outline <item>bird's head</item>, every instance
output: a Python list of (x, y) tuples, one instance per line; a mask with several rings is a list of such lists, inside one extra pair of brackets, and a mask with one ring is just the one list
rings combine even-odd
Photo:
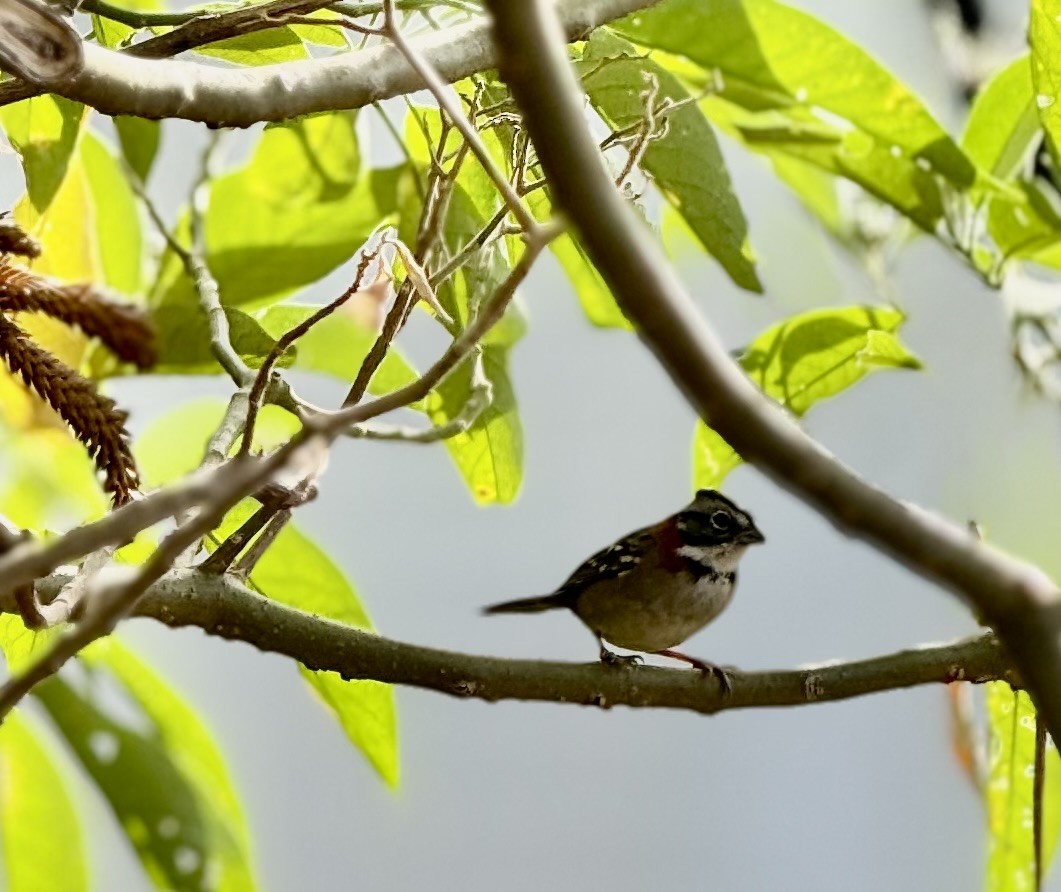
[(693, 501), (675, 516), (675, 526), (682, 542), (680, 552), (691, 560), (709, 561), (720, 570), (732, 570), (748, 545), (763, 543), (765, 539), (750, 515), (717, 491), (705, 489), (698, 491)]

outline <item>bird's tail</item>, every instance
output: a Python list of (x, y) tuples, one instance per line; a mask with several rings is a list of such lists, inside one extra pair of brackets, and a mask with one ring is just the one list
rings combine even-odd
[(563, 592), (554, 594), (520, 599), (490, 605), (483, 608), (483, 613), (488, 615), (508, 613), (536, 613), (570, 606), (570, 600)]

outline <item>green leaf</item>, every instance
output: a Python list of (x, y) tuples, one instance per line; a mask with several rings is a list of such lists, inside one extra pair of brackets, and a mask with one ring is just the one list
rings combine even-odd
[(96, 243), (103, 280), (114, 289), (126, 295), (134, 295), (140, 291), (143, 260), (141, 222), (135, 197), (112, 149), (92, 133), (86, 133), (79, 150), (91, 196)]
[(618, 306), (608, 286), (579, 243), (569, 234), (564, 234), (551, 243), (550, 248), (575, 290), (586, 316), (592, 324), (600, 327), (633, 330), (632, 325)]
[(954, 195), (954, 188), (943, 189), (944, 180), (930, 168), (862, 131), (818, 122), (808, 110), (794, 107), (781, 111), (771, 110), (752, 113), (719, 97), (709, 97), (701, 103), (711, 121), (750, 149), (771, 159), (790, 157), (856, 183), (872, 195), (894, 207), (924, 230), (931, 233), (944, 216), (945, 196)]
[[(359, 628), (372, 631), (371, 623), (351, 585), (326, 554), (289, 523), (281, 532), (256, 566), (250, 580), (253, 587), (276, 601)], [(336, 715), (349, 739), (362, 751), (387, 783), (393, 786), (398, 784), (397, 722), (392, 687), (371, 681), (344, 682), (336, 673), (303, 671), (304, 675)], [(224, 403), (215, 399), (192, 402), (158, 420), (137, 440), (135, 451), (144, 478), (154, 485), (161, 485), (184, 475), (198, 464), (204, 447), (223, 415)], [(256, 427), (256, 445), (293, 434), (291, 416), (273, 407), (264, 407)], [(256, 510), (256, 504), (248, 500), (229, 512), (217, 535), (223, 538), (237, 528)]]
[(78, 892), (89, 888), (85, 848), (81, 827), (64, 779), (53, 763), (53, 756), (40, 740), (34, 728), (16, 711), (6, 717), (0, 729), (0, 839), (7, 892)]
[[(283, 529), (255, 567), (250, 578), (251, 584), (264, 595), (280, 603), (357, 628), (373, 632), (373, 627), (354, 590), (341, 571), (321, 549), (289, 523)], [(396, 713), (392, 686), (370, 680), (345, 681), (335, 672), (316, 672), (300, 667), (301, 674), (335, 715), (350, 741), (359, 748), (386, 783), (393, 787), (399, 784), (399, 770)], [(245, 502), (229, 513), (219, 533), (222, 538), (234, 530), (254, 512), (256, 505)]]
[[(1015, 892), (1035, 889), (1035, 856), (1033, 830), (1035, 743), (1035, 710), (1026, 692), (1016, 692), (1005, 681), (986, 684), (986, 702), (989, 733), (988, 746), (988, 774), (986, 790), (988, 841), (987, 889), (991, 892)], [(1048, 742), (1046, 752), (1046, 770), (1043, 799), (1043, 852), (1044, 868), (1049, 865), (1056, 849), (1061, 813), (1061, 764), (1056, 747)]]
[[(365, 357), (376, 340), (377, 332), (361, 323), (343, 307), (316, 324), (296, 342), (297, 352), (293, 365), (297, 368), (326, 374), (345, 382), (353, 382)], [(419, 376), (393, 345), (371, 381), (369, 391), (375, 394), (389, 392), (413, 381)], [(271, 336), (278, 339), (314, 313), (319, 308), (294, 304), (285, 304), (269, 308), (260, 317), (261, 326)]]
[(45, 651), (52, 641), (62, 630), (58, 627), (52, 627), (39, 630), (28, 629), (17, 614), (0, 614), (0, 649), (9, 673), (13, 675), (29, 666), (33, 660)]
[(762, 291), (747, 238), (747, 226), (713, 130), (702, 112), (676, 77), (652, 60), (641, 57), (633, 46), (602, 29), (596, 30), (586, 45), (580, 69), (586, 73), (582, 82), (593, 106), (615, 131), (639, 126), (645, 115), (642, 96), (650, 81), (659, 86), (655, 105), (662, 102), (681, 103), (679, 108), (666, 112), (666, 128), (662, 136), (653, 139), (644, 151), (642, 165), (665, 198), (679, 211), (702, 244), (721, 264), (740, 287), (758, 292)]
[(163, 747), (167, 755), (194, 787), (211, 822), (217, 822), (214, 842), (217, 848), (206, 857), (216, 856), (220, 861), (210, 869), (217, 871), (217, 889), (254, 889), (251, 865), (250, 838), (241, 804), (223, 757), (211, 733), (192, 708), (145, 663), (113, 636), (98, 641), (80, 655), (82, 662), (100, 675), (109, 675), (116, 680), (150, 723), (154, 737)]
[(80, 136), (85, 118), (84, 105), (51, 95), (28, 99), (0, 109), (0, 122), (11, 145), (21, 158), (27, 184), (29, 199), (37, 215), (45, 212), (63, 181)]
[[(476, 502), (480, 504), (511, 503), (518, 495), (522, 481), (523, 433), (507, 368), (508, 352), (504, 346), (488, 345), (483, 348), (483, 371), (492, 388), (492, 400), (469, 430), (448, 438), (444, 442)], [(426, 402), (428, 416), (436, 426), (444, 425), (459, 415), (472, 395), (473, 357), (454, 370), (428, 398)]]
[[(512, 502), (518, 494), (522, 479), (523, 437), (513, 390), (507, 371), (508, 351), (523, 335), (526, 325), (518, 305), (513, 301), (501, 322), (484, 338), (483, 371), (492, 391), (492, 401), (468, 430), (446, 439), (445, 445), (475, 499), (479, 504)], [(497, 191), (481, 166), (466, 162), (457, 175), (442, 232), (447, 249), (456, 254), (479, 233), (498, 205)], [(440, 303), (462, 325), (466, 325), (483, 301), (491, 296), (507, 276), (512, 265), (503, 246), (496, 241), (486, 250), (479, 251), (459, 272), (437, 290)], [(473, 394), (473, 357), (453, 371), (426, 400), (426, 413), (435, 425), (443, 425), (460, 415)], [(411, 156), (420, 166), (426, 166), (441, 136), (441, 123), (437, 109), (413, 108), (406, 122), (406, 137)], [(419, 216), (419, 204), (402, 212), (407, 224)], [(499, 143), (493, 143), (499, 166), (504, 164)], [(430, 140), (424, 138), (425, 128)]]
[[(112, 702), (113, 690), (105, 691), (93, 683), (83, 694), (58, 676), (36, 687), (35, 694), (85, 770), (109, 804), (150, 878), (158, 888), (199, 892), (205, 888), (250, 890), (254, 885), (238, 833), (218, 804), (217, 792), (201, 787), (199, 778), (189, 774), (158, 725), (149, 716), (141, 714), (135, 727), (109, 715), (102, 704)], [(100, 670), (94, 672), (93, 680), (100, 680)]]
[[(223, 418), (226, 408), (225, 401), (215, 398), (205, 398), (180, 405), (153, 421), (134, 442), (134, 452), (142, 477), (147, 485), (157, 487), (170, 483), (191, 472), (199, 466), (207, 444)], [(300, 426), (299, 422), (287, 412), (274, 406), (262, 406), (255, 429), (254, 444), (256, 448), (272, 448), (295, 433)]]
[(342, 21), (342, 15), (327, 9), (316, 10), (301, 17), (305, 19), (318, 19), (322, 23), (313, 25), (305, 24), (292, 25), (291, 28), (304, 43), (345, 49), (350, 46), (346, 30), (340, 25), (327, 23)]
[(308, 58), (308, 54), (302, 41), (290, 26), (281, 26), (244, 34), (196, 47), (194, 53), (220, 59), (241, 66), (257, 66), (298, 60)]
[(5, 469), (0, 485), (0, 512), (17, 526), (39, 532), (68, 525), (72, 519), (80, 522), (100, 517), (110, 509), (109, 501), (99, 487), (94, 463), (82, 445), (65, 430), (52, 427), (15, 432), (0, 423), (0, 461)]
[(818, 107), (842, 118), (889, 147), (893, 146), (912, 159), (922, 159), (931, 169), (960, 188), (974, 183), (975, 167), (913, 93), (857, 45), (808, 14), (772, 0), (718, 0), (707, 5), (699, 0), (669, 0), (657, 6), (633, 14), (614, 25), (615, 30), (636, 43), (684, 56), (706, 71), (721, 73), (723, 96), (750, 108), (784, 108), (794, 104)]
[[(158, 342), (158, 361), (151, 371), (157, 374), (216, 374), (222, 369), (211, 351), (209, 322), (199, 304), (171, 303), (156, 307), (153, 312)], [(230, 340), (237, 354), (252, 368), (258, 368), (277, 343), (253, 316), (235, 307), (225, 306), (224, 310), (230, 326)], [(290, 365), (294, 358), (288, 355), (281, 358), (280, 366)]]
[(1040, 129), (1040, 124), (1035, 99), (1028, 55), (1022, 55), (996, 74), (978, 93), (969, 113), (961, 140), (962, 148), (977, 165), (1003, 180), (1017, 173)]
[(1032, 0), (1029, 28), (1029, 41), (1031, 48), (1031, 75), (1035, 91), (1035, 100), (1040, 120), (1046, 133), (1047, 145), (1056, 164), (1061, 158), (1061, 105), (1058, 101), (1061, 97), (1061, 0)]
[[(920, 368), (920, 362), (901, 343), (895, 334), (905, 318), (900, 311), (890, 308), (849, 307), (803, 313), (770, 328), (751, 343), (738, 361), (761, 390), (797, 416), (802, 416), (812, 405), (849, 387), (873, 370), (884, 368)], [(697, 426), (694, 443), (694, 480), (696, 488), (717, 488), (726, 474), (740, 463), (741, 459), (719, 435), (701, 422)]]
[(319, 279), (352, 256), (372, 231), (393, 213), (396, 205), (380, 205), (380, 199), (394, 201), (384, 174), (382, 183), (369, 176), (359, 176), (360, 162), (354, 112), (338, 112), (311, 116), (266, 128), (248, 165), (215, 181), (204, 222), (208, 262), (225, 303), (239, 305), (273, 299)]
[(98, 43), (108, 48), (117, 49), (125, 44), (136, 29), (124, 24), (93, 13), (90, 17), (93, 35)]
[(161, 136), (161, 122), (152, 120), (127, 116), (116, 116), (113, 120), (124, 157), (132, 169), (143, 182), (147, 181), (160, 144)]

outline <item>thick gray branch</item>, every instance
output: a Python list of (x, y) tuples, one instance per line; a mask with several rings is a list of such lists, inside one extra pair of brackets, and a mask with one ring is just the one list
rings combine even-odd
[[(183, 118), (221, 126), (245, 127), (260, 121), (275, 121), (326, 110), (359, 108), (378, 101), (425, 88), (423, 80), (396, 46), (388, 44), (318, 60), (307, 60), (252, 68), (228, 69), (193, 62), (149, 60), (85, 43), (83, 69), (71, 79), (39, 82), (38, 86), (111, 115), (131, 115), (149, 118)], [(496, 65), (496, 58), (487, 21), (483, 20), (434, 32), (410, 41), (419, 56), (430, 64), (449, 83)], [(655, 0), (558, 0), (557, 9), (569, 38), (580, 37), (596, 26), (651, 4)]]
[(1009, 649), (1055, 739), (1061, 739), (1061, 595), (1056, 584), (1038, 569), (978, 542), (966, 530), (890, 496), (859, 478), (806, 434), (747, 379), (696, 308), (680, 279), (647, 229), (617, 191), (587, 130), (582, 95), (569, 63), (561, 27), (546, 0), (486, 0), (494, 15), (502, 74), (512, 89), (557, 203), (577, 229), (592, 258), (622, 308), (692, 405), (743, 457), (819, 511), (845, 533), (863, 538), (920, 574), (959, 594), (987, 619)]
[[(492, 701), (515, 699), (591, 705), (676, 708), (706, 713), (742, 708), (792, 706), (843, 699), (929, 683), (1001, 680), (1018, 683), (1001, 648), (989, 633), (946, 644), (926, 646), (871, 659), (784, 671), (731, 672), (732, 693), (723, 696), (716, 681), (692, 670), (649, 667), (615, 668), (596, 663), (562, 663), (479, 656), (441, 650), (390, 640), (290, 608), (254, 593), (230, 577), (174, 569), (146, 591), (135, 608), (136, 615), (150, 617), (172, 626), (195, 626), (214, 636), (246, 642), (261, 650), (285, 655), (314, 670), (334, 671), (349, 679), (370, 679)], [(46, 604), (70, 577), (58, 573), (38, 582), (38, 596)], [(15, 611), (14, 599), (0, 597), (0, 610)], [(125, 568), (114, 568), (111, 573), (127, 572)]]

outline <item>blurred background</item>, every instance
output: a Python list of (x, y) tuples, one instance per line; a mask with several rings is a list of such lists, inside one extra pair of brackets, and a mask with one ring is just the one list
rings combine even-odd
[[(812, 707), (703, 716), (675, 712), (465, 701), (407, 688), (398, 691), (402, 783), (396, 793), (385, 788), (283, 658), (138, 619), (124, 633), (199, 709), (218, 737), (247, 808), (264, 889), (462, 889), (668, 888), (865, 890), (978, 888), (985, 860), (983, 807), (951, 754), (945, 690), (931, 687)], [(336, 449), (317, 501), (299, 511), (299, 523), (343, 566), (382, 634), (435, 647), (516, 657), (592, 660), (593, 638), (568, 614), (483, 619), (481, 604), (551, 590), (592, 551), (679, 508), (690, 496), (693, 414), (635, 336), (590, 327), (560, 269), (546, 256), (521, 293), (532, 330), (513, 352), (512, 372), (525, 433), (525, 473), (522, 496), (509, 508), (476, 508), (443, 447), (345, 441)], [(891, 492), (959, 520), (978, 519), (991, 540), (1061, 575), (1058, 407), (1031, 392), (1010, 356), (1010, 333), (1000, 296), (936, 244), (922, 237), (902, 250), (892, 271), (893, 298), (910, 317), (900, 336), (925, 364), (925, 371), (879, 374), (809, 413), (808, 430), (849, 465)], [(726, 492), (753, 513), (769, 542), (745, 559), (738, 595), (727, 613), (686, 647), (713, 662), (760, 670), (874, 655), (975, 632), (975, 622), (957, 601), (838, 532), (749, 467), (728, 478)], [(776, 320), (806, 308), (885, 301), (859, 266), (833, 248), (760, 160), (724, 144), (766, 287), (764, 298), (739, 292), (710, 260), (692, 251), (675, 262), (727, 346), (737, 348)], [(798, 3), (866, 47), (918, 93), (953, 132), (965, 111), (920, 2), (802, 0)], [(111, 384), (137, 431), (180, 401), (229, 391), (222, 380), (150, 378)], [(146, 882), (105, 807), (87, 796), (98, 889), (135, 890)], [(197, 160), (198, 128), (167, 121), (166, 148), (152, 183), (164, 207), (178, 206)], [(1019, 51), (1024, 4), (997, 4), (988, 11), (1003, 46)], [(430, 357), (438, 342), (415, 327), (403, 341), (413, 356)], [(300, 392), (334, 402), (339, 388), (303, 380)], [(317, 288), (321, 300), (346, 283), (340, 274)]]

